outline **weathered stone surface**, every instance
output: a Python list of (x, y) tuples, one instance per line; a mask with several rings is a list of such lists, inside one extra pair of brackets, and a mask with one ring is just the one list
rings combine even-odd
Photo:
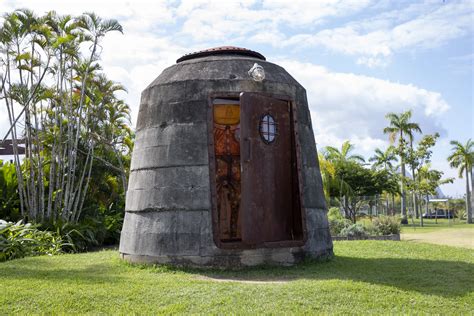
[[(332, 243), (326, 216), (326, 209), (315, 143), (305, 89), (280, 66), (256, 58), (220, 55), (188, 60), (169, 67), (143, 91), (137, 124), (136, 141), (132, 159), (124, 222), (119, 250), (123, 258), (133, 262), (154, 262), (181, 265), (212, 266), (245, 266), (263, 264), (291, 265), (307, 257), (319, 258), (332, 256)], [(217, 247), (213, 239), (208, 146), (208, 126), (209, 102), (211, 95), (225, 97), (232, 93), (236, 98), (242, 92), (260, 92), (292, 98), (296, 104), (300, 161), (302, 180), (303, 208), (306, 220), (307, 241), (303, 246), (293, 247), (246, 249), (222, 249)], [(266, 78), (263, 82), (256, 82), (250, 79), (247, 72), (257, 62), (265, 68)]]
[(136, 170), (131, 172), (129, 180), (129, 190), (143, 190), (166, 187), (172, 187), (178, 189), (188, 190), (200, 187), (209, 187), (209, 168), (207, 164), (199, 166), (199, 165), (162, 168)]
[(199, 211), (171, 211), (136, 213), (126, 212), (125, 220), (129, 224), (123, 228), (121, 237), (120, 252), (135, 255), (155, 256), (168, 255), (174, 255), (178, 254), (187, 256), (191, 255), (200, 256), (200, 250), (201, 227), (200, 222), (204, 214), (209, 212), (206, 209)]
[(265, 82), (278, 82), (290, 84), (295, 86), (300, 84), (287, 72), (282, 67), (272, 63), (251, 57), (225, 56), (211, 56), (182, 62), (174, 65), (164, 70), (162, 74), (149, 85), (147, 89), (156, 85), (172, 83), (184, 80), (201, 80), (210, 81), (214, 80), (229, 81), (242, 79), (249, 81), (248, 71), (253, 65), (256, 62), (264, 67), (266, 76)]
[(303, 196), (303, 207), (310, 208), (326, 208), (326, 204), (325, 199), (323, 192), (323, 188), (320, 173), (318, 168), (314, 167), (307, 167), (302, 169), (303, 180), (302, 178)]
[(203, 122), (201, 123), (163, 123), (159, 126), (147, 129), (137, 135), (135, 142), (135, 148), (140, 148), (153, 147), (163, 145), (168, 145), (178, 143), (182, 143), (186, 144), (199, 142), (204, 143), (203, 140), (207, 138), (207, 123)]
[(316, 167), (319, 171), (319, 166), (317, 156), (317, 152), (312, 129), (309, 125), (299, 124), (298, 127), (298, 136), (300, 143), (301, 149), (301, 160), (303, 168), (310, 167)]
[[(141, 106), (138, 124), (139, 128), (136, 129), (140, 130), (145, 128), (162, 127), (175, 124), (182, 124), (191, 123), (198, 124), (207, 122), (207, 100), (188, 101), (180, 102), (171, 101), (166, 103), (161, 102), (158, 100), (149, 100), (150, 104), (142, 107)], [(145, 132), (139, 134), (146, 134)]]
[(134, 190), (127, 193), (127, 200), (126, 207), (129, 212), (133, 211), (168, 210), (190, 210), (206, 208), (210, 207), (209, 197), (210, 195), (207, 187), (190, 188), (183, 197), (183, 189), (170, 187), (161, 187), (147, 190)]
[(158, 145), (153, 147), (139, 148), (134, 149), (132, 157), (131, 168), (132, 170), (160, 167), (179, 166), (204, 165), (208, 163), (208, 144), (200, 142), (201, 143), (180, 143), (164, 145)]
[(305, 209), (306, 213), (307, 228), (308, 230), (321, 229), (328, 229), (329, 227), (329, 223), (327, 217), (327, 213), (325, 208), (307, 208)]

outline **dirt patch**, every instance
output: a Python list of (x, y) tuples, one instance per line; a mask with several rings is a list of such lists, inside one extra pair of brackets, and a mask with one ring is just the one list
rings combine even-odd
[(279, 279), (250, 279), (228, 278), (214, 277), (202, 276), (198, 276), (196, 279), (200, 280), (218, 282), (230, 282), (248, 284), (284, 284), (289, 282), (293, 280), (290, 279), (283, 279), (285, 278)]
[(417, 242), (422, 242), (434, 244), (444, 245), (474, 249), (474, 229), (470, 228), (460, 228), (456, 229), (443, 229), (438, 231), (425, 233), (401, 233), (401, 240)]

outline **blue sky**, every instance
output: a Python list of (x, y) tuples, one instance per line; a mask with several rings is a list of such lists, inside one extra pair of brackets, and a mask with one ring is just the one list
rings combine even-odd
[[(446, 159), (450, 150), (449, 140), (455, 139), (464, 142), (474, 137), (473, 117), (474, 1), (406, 1), (338, 0), (302, 1), (298, 0), (188, 1), (44, 1), (2, 0), (0, 4), (0, 12), (6, 12), (23, 7), (34, 9), (39, 15), (51, 9), (63, 14), (79, 14), (85, 11), (93, 11), (105, 18), (115, 18), (124, 26), (124, 35), (112, 34), (103, 41), (102, 61), (105, 71), (112, 80), (119, 81), (128, 88), (128, 94), (123, 96), (132, 108), (134, 125), (138, 110), (140, 93), (164, 68), (171, 65), (183, 54), (215, 46), (232, 45), (256, 50), (265, 55), (268, 61), (278, 63), (287, 69), (307, 90), (318, 148), (328, 145), (339, 146), (346, 138), (356, 145), (356, 151), (369, 158), (376, 147), (387, 148), (388, 141), (382, 130), (387, 123), (384, 116), (387, 112), (401, 112), (410, 108), (425, 134), (439, 132), (441, 136), (433, 157), (433, 167), (444, 171), (446, 176), (456, 176), (456, 171), (449, 168)], [(448, 194), (460, 197), (464, 192), (464, 180), (458, 180), (453, 184), (446, 185), (441, 189)], [(0, 133), (4, 129), (6, 117), (2, 115)]]

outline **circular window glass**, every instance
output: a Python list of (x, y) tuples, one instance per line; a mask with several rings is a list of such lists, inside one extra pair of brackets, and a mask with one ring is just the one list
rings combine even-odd
[(265, 114), (262, 118), (260, 122), (260, 124), (259, 131), (260, 129), (260, 134), (265, 143), (270, 143), (274, 141), (276, 137), (277, 133), (276, 128), (276, 124), (274, 118), (269, 114)]

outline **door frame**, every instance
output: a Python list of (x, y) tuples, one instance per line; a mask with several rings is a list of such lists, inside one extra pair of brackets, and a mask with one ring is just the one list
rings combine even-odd
[[(294, 99), (287, 95), (282, 95), (265, 92), (244, 91), (240, 92), (211, 92), (208, 96), (207, 125), (208, 151), (209, 171), (211, 200), (212, 232), (214, 242), (217, 247), (223, 249), (243, 249), (266, 248), (297, 247), (302, 246), (307, 242), (306, 214), (303, 202), (303, 194), (301, 152), (298, 129), (298, 106)], [(244, 242), (239, 242), (223, 243), (219, 238), (219, 228), (217, 204), (217, 197), (215, 176), (216, 170), (215, 162), (214, 139), (214, 133), (213, 100), (217, 98), (240, 99), (240, 94), (243, 93), (254, 93), (288, 102), (291, 107), (290, 118), (290, 122), (293, 128), (293, 133), (292, 138), (294, 142), (298, 188), (298, 196), (299, 200), (302, 224), (302, 230), (303, 234), (302, 239), (296, 240), (289, 240), (269, 242), (258, 244), (249, 245)]]

